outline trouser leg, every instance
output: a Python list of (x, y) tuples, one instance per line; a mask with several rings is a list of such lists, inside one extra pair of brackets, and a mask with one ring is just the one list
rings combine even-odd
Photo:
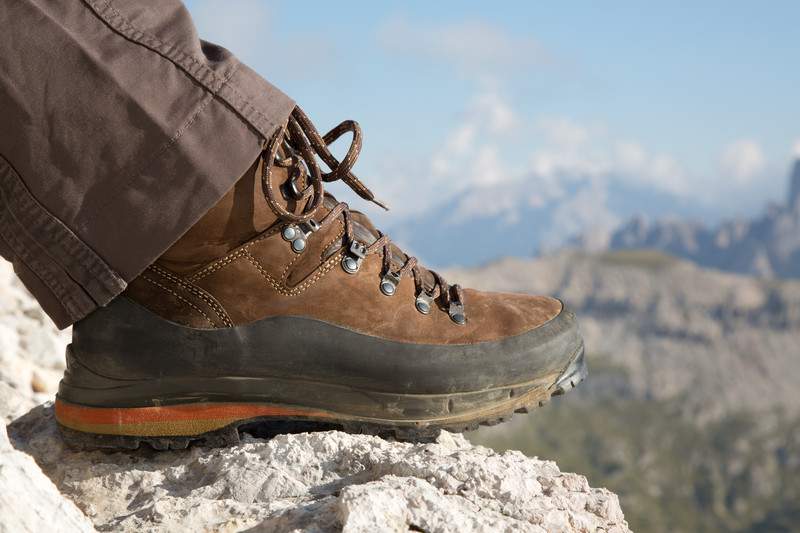
[(256, 158), (264, 142), (287, 117), (295, 103), (223, 49), (199, 39), (188, 12), (178, 0), (96, 0), (74, 1), (16, 0), (0, 4), (0, 254), (12, 261), (19, 276), (58, 326), (65, 327), (110, 301), (224, 195)]

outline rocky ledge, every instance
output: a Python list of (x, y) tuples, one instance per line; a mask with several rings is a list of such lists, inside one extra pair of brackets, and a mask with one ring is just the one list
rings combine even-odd
[(73, 451), (65, 446), (54, 423), (52, 405), (46, 404), (27, 412), (0, 433), (0, 531), (135, 531), (384, 531), (469, 532), (474, 531), (629, 532), (616, 494), (589, 486), (585, 476), (561, 472), (555, 463), (527, 457), (518, 452), (495, 453), (489, 449), (472, 445), (461, 435), (443, 433), (435, 443), (417, 444), (387, 441), (378, 437), (329, 432), (281, 435), (267, 441), (245, 435), (242, 444), (229, 448), (158, 452), (148, 449), (122, 453)]
[(386, 441), (380, 438), (331, 432), (282, 435), (267, 441), (245, 436), (242, 444), (231, 448), (156, 452), (146, 448), (133, 453), (79, 452), (66, 448), (55, 425), (51, 404), (37, 405), (53, 396), (64, 367), (63, 353), (70, 332), (58, 332), (14, 276), (8, 264), (0, 261), (0, 533), (111, 531), (265, 531), (351, 532), (412, 531), (443, 532), (500, 531), (628, 532), (617, 496), (607, 490), (590, 488), (584, 476), (561, 472), (553, 462), (528, 458), (518, 452), (497, 453), (470, 444), (463, 436), (445, 433), (433, 444), (415, 444)]

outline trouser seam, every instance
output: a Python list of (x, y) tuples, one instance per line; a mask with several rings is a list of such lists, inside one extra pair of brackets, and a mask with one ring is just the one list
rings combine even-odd
[(240, 64), (237, 60), (229, 73), (222, 77), (197, 59), (179, 48), (177, 44), (165, 42), (153, 35), (137, 27), (113, 6), (110, 0), (103, 0), (102, 5), (96, 0), (83, 0), (86, 5), (106, 24), (119, 35), (158, 54), (186, 73), (206, 90), (218, 97), (264, 137), (268, 137), (278, 124), (249, 102), (248, 98), (237, 89), (228, 83)]
[[(175, 147), (183, 136), (187, 133), (210, 104), (213, 100), (213, 96), (207, 93), (187, 119), (165, 143), (149, 157), (147, 162), (129, 175), (120, 183), (119, 188), (125, 188), (136, 178), (141, 176), (148, 167), (156, 163), (158, 159)], [(95, 213), (100, 212), (106, 208), (113, 200), (113, 198), (108, 198), (101, 204), (94, 209)], [(81, 230), (87, 231), (92, 225), (93, 219), (86, 219), (79, 226)]]

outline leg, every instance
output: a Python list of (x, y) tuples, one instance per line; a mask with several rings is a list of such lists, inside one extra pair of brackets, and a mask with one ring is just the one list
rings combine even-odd
[(221, 198), (255, 159), (263, 143), (288, 116), (294, 103), (220, 47), (199, 40), (189, 14), (178, 0), (138, 0), (134, 2), (17, 0), (0, 5), (0, 253), (14, 263), (15, 270), (59, 327), (68, 326), (114, 298)]
[[(159, 448), (235, 442), (239, 428), (312, 424), (414, 438), (432, 438), (443, 428), (459, 431), (504, 420), (571, 388), (585, 376), (583, 345), (575, 318), (557, 298), (489, 293), (454, 286), (399, 249), (363, 215), (324, 192), (324, 183), (341, 179), (364, 199), (380, 204), (352, 171), (362, 143), (359, 126), (347, 120), (323, 137), (299, 108), (222, 49), (198, 40), (186, 11), (176, 0), (54, 2), (22, 0), (0, 5), (0, 107), (4, 120), (0, 138), (0, 248), (58, 325), (76, 323), (56, 404), (56, 418), (69, 439), (81, 445), (138, 447), (143, 441)], [(346, 157), (339, 162), (326, 147), (347, 132), (354, 136)]]

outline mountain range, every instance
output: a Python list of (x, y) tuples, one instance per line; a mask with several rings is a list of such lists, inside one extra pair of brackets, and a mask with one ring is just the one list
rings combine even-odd
[(528, 455), (552, 458), (564, 467), (585, 473), (593, 485), (606, 486), (619, 495), (632, 530), (654, 532), (745, 532), (749, 533), (800, 531), (800, 396), (796, 392), (800, 377), (800, 280), (775, 280), (708, 269), (654, 250), (627, 250), (593, 253), (573, 249), (532, 259), (507, 258), (476, 268), (446, 270), (447, 279), (484, 289), (558, 295), (577, 315), (586, 343), (590, 378), (573, 392), (524, 417), (516, 417), (508, 424), (482, 429), (469, 439), (499, 450), (518, 449)]
[(579, 178), (568, 176), (542, 184), (532, 179), (465, 190), (420, 215), (381, 222), (393, 239), (431, 266), (480, 266), (501, 257), (531, 257), (567, 247), (593, 251), (632, 249), (657, 249), (711, 268), (769, 278), (800, 278), (800, 163), (798, 159), (790, 174), (788, 194), (784, 202), (771, 204), (759, 215), (750, 219), (743, 217), (712, 224), (708, 222), (723, 219), (720, 209), (701, 199), (692, 199), (621, 179)]
[(650, 214), (657, 217), (670, 215), (701, 220), (716, 217), (719, 213), (707, 203), (663, 191), (650, 186), (608, 177), (581, 177), (564, 175), (546, 182), (530, 177), (507, 183), (468, 188), (421, 213), (399, 218), (389, 216), (379, 220), (380, 225), (406, 250), (420, 258), (427, 265), (437, 267), (460, 266), (478, 266), (502, 257), (532, 257), (544, 251), (557, 249), (577, 236), (599, 231), (603, 236), (647, 206)]
[(603, 246), (593, 245), (591, 237), (585, 235), (572, 242), (582, 248), (619, 250), (624, 249), (657, 249), (711, 268), (754, 275), (767, 278), (800, 278), (800, 159), (794, 165), (790, 176), (788, 192), (785, 203), (769, 205), (761, 215), (753, 219), (739, 219), (726, 221), (714, 227), (709, 227), (701, 223), (679, 219), (648, 219), (642, 216), (636, 216), (611, 233)]

